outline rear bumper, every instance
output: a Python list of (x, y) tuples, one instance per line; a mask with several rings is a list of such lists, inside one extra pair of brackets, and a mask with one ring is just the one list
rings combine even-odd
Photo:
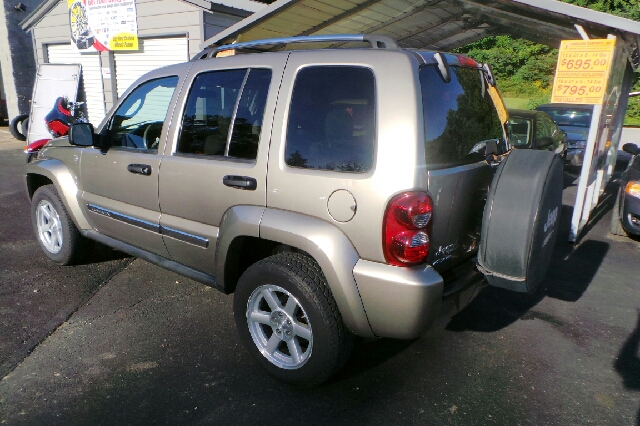
[(445, 297), (443, 277), (430, 266), (404, 268), (360, 259), (356, 264), (353, 271), (364, 308), (372, 330), (376, 336), (403, 339), (410, 339), (418, 337), (428, 329), (437, 318), (450, 315), (452, 310), (458, 311), (468, 304), (477, 293), (479, 280), (470, 285), (459, 286), (454, 297)]

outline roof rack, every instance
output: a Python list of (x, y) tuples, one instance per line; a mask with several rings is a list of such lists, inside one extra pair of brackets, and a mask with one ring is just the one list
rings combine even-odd
[(283, 45), (299, 43), (309, 43), (328, 42), (333, 43), (356, 42), (365, 42), (370, 44), (373, 49), (399, 49), (397, 42), (389, 36), (373, 34), (331, 34), (333, 35), (301, 36), (265, 39), (231, 44), (208, 48), (195, 55), (192, 60), (204, 59), (214, 57), (220, 52), (241, 49), (248, 49), (270, 45)]

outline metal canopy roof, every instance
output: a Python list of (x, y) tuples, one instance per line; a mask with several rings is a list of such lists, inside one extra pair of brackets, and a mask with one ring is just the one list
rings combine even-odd
[(581, 26), (591, 38), (606, 38), (608, 34), (618, 35), (624, 41), (630, 55), (640, 45), (640, 22), (635, 21), (552, 0), (279, 0), (202, 43), (202, 48), (235, 42), (290, 36), (357, 33), (372, 33), (388, 35), (398, 40), (401, 47), (447, 51), (488, 36), (504, 34), (522, 38), (559, 48), (560, 40), (581, 38), (575, 25)]

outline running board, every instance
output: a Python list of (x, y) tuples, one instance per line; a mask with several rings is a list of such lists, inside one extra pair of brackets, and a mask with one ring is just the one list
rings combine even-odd
[(212, 276), (199, 271), (163, 257), (107, 236), (93, 230), (83, 230), (80, 234), (88, 238), (125, 253), (137, 258), (139, 258), (166, 269), (177, 273), (190, 279), (215, 288), (220, 291), (224, 291), (218, 285), (216, 279)]

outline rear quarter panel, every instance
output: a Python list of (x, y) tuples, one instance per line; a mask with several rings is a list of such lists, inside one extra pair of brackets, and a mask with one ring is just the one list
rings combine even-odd
[[(382, 247), (382, 223), (386, 205), (390, 198), (401, 191), (418, 188), (417, 177), (422, 148), (415, 140), (422, 140), (422, 126), (418, 120), (421, 102), (417, 72), (417, 62), (409, 53), (400, 51), (354, 50), (297, 51), (292, 53), (284, 73), (282, 86), (274, 118), (273, 135), (269, 158), (267, 186), (267, 207), (295, 211), (329, 222), (341, 230), (353, 244), (362, 259), (384, 262)], [(294, 83), (298, 71), (304, 67), (314, 65), (352, 65), (371, 69), (375, 76), (376, 98), (376, 129), (373, 167), (366, 173), (354, 173), (296, 168), (286, 165), (284, 157), (288, 115)], [(338, 222), (328, 212), (328, 199), (334, 191), (343, 189), (350, 192), (356, 201), (357, 209), (353, 219), (346, 222)]]

